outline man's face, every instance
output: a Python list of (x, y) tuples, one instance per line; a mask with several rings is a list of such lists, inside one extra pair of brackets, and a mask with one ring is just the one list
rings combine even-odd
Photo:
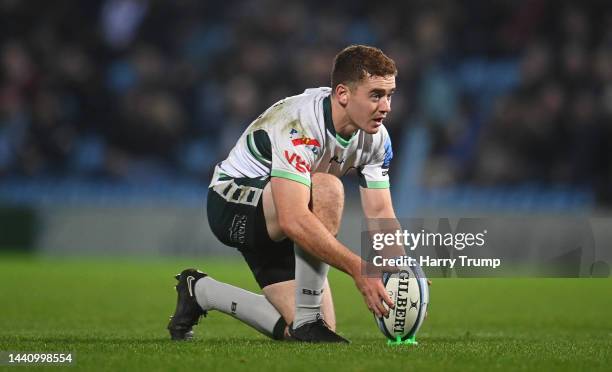
[(389, 75), (384, 77), (367, 75), (362, 81), (355, 85), (349, 93), (346, 108), (346, 112), (353, 123), (360, 129), (369, 134), (373, 134), (377, 133), (387, 115), (391, 110), (391, 97), (394, 92), (396, 87), (395, 80), (395, 76)]

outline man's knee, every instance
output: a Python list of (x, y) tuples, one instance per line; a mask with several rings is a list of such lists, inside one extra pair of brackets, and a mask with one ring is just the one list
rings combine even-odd
[(344, 197), (344, 190), (342, 182), (339, 178), (333, 175), (325, 173), (315, 173), (311, 175), (311, 179), (313, 190), (312, 189), (313, 194), (318, 193), (323, 193), (327, 195), (333, 195), (335, 199), (343, 201)]
[(342, 183), (339, 178), (333, 175), (322, 173), (314, 173), (311, 178), (312, 182), (312, 203), (311, 207), (313, 212), (323, 223), (333, 235), (337, 235), (339, 228), (343, 211), (344, 203), (344, 191)]

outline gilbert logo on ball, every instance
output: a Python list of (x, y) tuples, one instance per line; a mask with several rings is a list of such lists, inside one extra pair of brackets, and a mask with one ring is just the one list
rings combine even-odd
[(429, 289), (427, 284), (427, 280), (422, 270), (419, 266), (402, 267), (399, 272), (391, 273), (385, 273), (383, 276), (383, 284), (387, 292), (395, 304), (395, 309), (390, 309), (388, 317), (375, 317), (378, 326), (382, 333), (390, 340), (399, 343), (407, 342), (413, 343), (417, 332), (422, 324), (426, 313), (429, 300)]

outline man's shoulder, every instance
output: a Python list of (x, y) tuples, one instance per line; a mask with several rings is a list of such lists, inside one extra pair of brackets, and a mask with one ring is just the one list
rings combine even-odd
[(282, 102), (287, 103), (298, 104), (303, 103), (307, 101), (313, 101), (320, 100), (327, 96), (331, 95), (331, 88), (327, 87), (320, 87), (316, 88), (308, 88), (302, 93), (286, 97), (282, 99), (275, 104)]
[(293, 136), (298, 135), (314, 137), (323, 137), (324, 133), (323, 129), (324, 125), (322, 103), (323, 99), (331, 93), (331, 88), (313, 88), (308, 90), (301, 94), (287, 97), (275, 103), (254, 122), (251, 131), (259, 128), (266, 129), (274, 136), (280, 134)]
[(322, 104), (323, 99), (331, 94), (331, 88), (322, 87), (320, 88), (312, 88), (306, 89), (303, 93), (287, 97), (278, 102), (286, 106), (287, 110), (294, 110), (302, 114), (307, 113), (317, 114), (322, 108), (321, 102)]
[(318, 87), (316, 88), (309, 88), (305, 90), (302, 94), (303, 95), (322, 95), (326, 96), (331, 94), (331, 90), (332, 91), (330, 87)]
[(267, 109), (260, 117), (269, 116), (273, 115), (278, 112), (282, 112), (286, 115), (293, 112), (308, 111), (316, 111), (319, 102), (331, 93), (331, 88), (321, 87), (323, 88), (314, 88), (306, 89), (303, 93), (286, 97), (276, 102)]

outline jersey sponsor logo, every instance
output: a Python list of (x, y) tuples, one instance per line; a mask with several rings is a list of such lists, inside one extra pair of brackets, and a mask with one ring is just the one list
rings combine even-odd
[(329, 163), (336, 162), (336, 163), (341, 164), (345, 162), (345, 159), (338, 159), (340, 158), (336, 155), (334, 156), (330, 159)]
[(297, 170), (301, 173), (303, 173), (310, 172), (311, 166), (297, 154), (295, 153), (288, 154), (290, 153), (286, 150), (285, 149), (284, 154), (284, 155), (286, 159), (289, 163), (291, 165)]
[(291, 141), (294, 146), (305, 145), (307, 146), (322, 147), (317, 139), (305, 137), (300, 137), (302, 138), (291, 139), (293, 140)]
[(289, 137), (292, 141), (297, 138), (302, 135), (294, 128), (292, 128), (289, 133)]
[(310, 149), (315, 155), (319, 155), (319, 149), (321, 146), (320, 142), (317, 139), (308, 137), (302, 135), (294, 128), (292, 128), (289, 133), (289, 136), (293, 146), (299, 146), (303, 145)]

